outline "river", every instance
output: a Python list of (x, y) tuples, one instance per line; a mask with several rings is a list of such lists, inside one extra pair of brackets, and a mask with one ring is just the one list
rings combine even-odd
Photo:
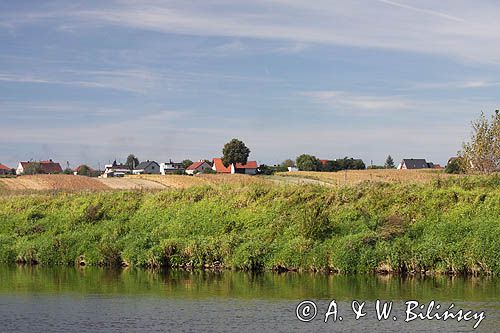
[[(309, 332), (318, 331), (341, 332), (431, 332), (500, 332), (500, 279), (489, 277), (438, 277), (352, 276), (288, 273), (284, 274), (266, 273), (255, 274), (243, 272), (161, 271), (126, 269), (122, 270), (90, 268), (0, 266), (0, 332), (7, 332)], [(426, 308), (433, 299), (441, 308), (430, 313), (441, 313), (453, 303), (454, 307), (449, 311), (469, 310), (478, 315), (483, 312), (484, 317), (474, 331), (478, 319), (462, 320), (415, 319), (407, 322), (406, 301), (416, 300)], [(309, 323), (297, 319), (297, 305), (305, 300), (313, 301), (316, 306), (316, 316)], [(392, 310), (386, 319), (377, 320), (376, 300), (381, 300), (380, 308), (392, 300)], [(312, 318), (314, 307), (308, 303), (310, 312), (299, 307), (299, 316), (304, 320)], [(364, 302), (361, 313), (367, 313), (356, 321), (352, 306), (354, 300), (355, 310)], [(331, 313), (326, 324), (323, 320), (330, 306)]]

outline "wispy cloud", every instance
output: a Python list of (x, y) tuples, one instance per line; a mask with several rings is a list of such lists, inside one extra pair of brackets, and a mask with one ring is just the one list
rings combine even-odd
[(139, 93), (143, 93), (155, 86), (160, 79), (150, 72), (144, 71), (123, 69), (125, 70), (111, 70), (93, 71), (89, 70), (85, 71), (68, 70), (43, 74), (6, 73), (0, 73), (0, 81), (10, 82), (43, 84), (62, 85), (76, 86), (90, 88), (109, 89)]
[(301, 94), (310, 98), (314, 103), (320, 103), (340, 112), (345, 111), (349, 112), (356, 111), (371, 111), (372, 115), (374, 111), (390, 111), (407, 109), (413, 106), (411, 101), (399, 96), (373, 96), (356, 94), (332, 90), (330, 91), (318, 91), (302, 92)]

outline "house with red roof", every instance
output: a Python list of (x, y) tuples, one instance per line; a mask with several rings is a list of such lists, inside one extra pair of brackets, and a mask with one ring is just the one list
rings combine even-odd
[(258, 166), (256, 161), (249, 161), (245, 164), (238, 163), (234, 164), (230, 164), (227, 168), (223, 163), (221, 158), (213, 158), (213, 164), (212, 169), (218, 173), (237, 174), (235, 173), (253, 175), (257, 174), (257, 170)]
[(7, 175), (12, 174), (12, 169), (0, 163), (0, 175)]
[(202, 173), (206, 171), (207, 170), (211, 170), (212, 168), (212, 166), (210, 164), (203, 160), (200, 160), (200, 161), (192, 163), (191, 165), (186, 168), (185, 172), (190, 175), (192, 175), (196, 173)]
[(47, 174), (51, 174), (62, 173), (63, 171), (59, 163), (53, 161), (53, 160), (50, 159), (46, 161), (32, 162), (33, 161), (27, 162), (19, 162), (18, 166), (16, 170), (16, 174), (19, 175), (23, 174), (29, 166), (31, 164), (35, 164), (35, 163), (39, 164), (40, 168), (40, 173)]

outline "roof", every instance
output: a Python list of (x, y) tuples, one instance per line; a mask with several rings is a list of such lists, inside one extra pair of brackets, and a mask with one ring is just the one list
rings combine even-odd
[(199, 162), (195, 162), (190, 165), (186, 170), (195, 170), (199, 167), (205, 163), (208, 165), (209, 164), (204, 161), (197, 161)]
[(54, 162), (51, 160), (47, 160), (49, 161), (29, 162), (20, 162), (21, 166), (25, 169), (32, 163), (36, 163), (40, 164), (40, 166), (41, 170), (45, 173), (59, 173), (63, 171), (59, 163)]
[(330, 160), (322, 159), (319, 160), (322, 165), (324, 165), (328, 164), (329, 161), (330, 163)]
[[(215, 169), (217, 172), (226, 173), (231, 173), (231, 168), (230, 166), (226, 167), (222, 162), (222, 158), (214, 158), (213, 160)], [(257, 161), (248, 161), (246, 164), (236, 163), (234, 167), (237, 169), (257, 169)]]
[(154, 163), (154, 164), (158, 165), (158, 163), (154, 161), (146, 161), (139, 163), (135, 168), (135, 170), (141, 170), (145, 169), (150, 165)]
[(425, 159), (403, 159), (403, 162), (407, 169), (414, 169), (429, 168), (429, 166)]
[(222, 159), (220, 158), (213, 158), (213, 166), (214, 166), (216, 171), (220, 173), (231, 173), (231, 169), (230, 166), (226, 167), (222, 162)]
[(12, 169), (0, 163), (0, 170), (9, 170), (9, 171)]
[(257, 169), (257, 162), (255, 161), (247, 161), (247, 163), (246, 164), (236, 163), (235, 167), (238, 169)]

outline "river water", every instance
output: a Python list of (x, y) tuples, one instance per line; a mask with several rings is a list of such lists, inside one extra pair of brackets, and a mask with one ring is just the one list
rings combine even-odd
[[(348, 276), (291, 273), (281, 274), (268, 273), (254, 274), (242, 272), (204, 272), (132, 270), (110, 270), (95, 268), (56, 268), (0, 266), (0, 332), (314, 332), (318, 331), (343, 332), (500, 332), (500, 278), (486, 278), (434, 277)], [(407, 322), (407, 302), (412, 300), (424, 305), (425, 309), (414, 308), (411, 313), (425, 313), (431, 300), (436, 301), (433, 313), (442, 313), (453, 303), (452, 314), (463, 308), (464, 313), (470, 310), (468, 321), (453, 319), (443, 320), (415, 319)], [(377, 320), (376, 300), (387, 306), (392, 301), (392, 310), (386, 319)], [(365, 315), (356, 320), (352, 306), (354, 300), (354, 305), (365, 303), (361, 310)], [(315, 302), (316, 312), (310, 302), (300, 307), (298, 313), (302, 320), (313, 319), (306, 323), (297, 318), (297, 305), (305, 300)], [(479, 318), (472, 319), (473, 313), (484, 315), (477, 328), (473, 329)], [(332, 314), (324, 321), (329, 305)], [(441, 308), (435, 311), (438, 302)]]

